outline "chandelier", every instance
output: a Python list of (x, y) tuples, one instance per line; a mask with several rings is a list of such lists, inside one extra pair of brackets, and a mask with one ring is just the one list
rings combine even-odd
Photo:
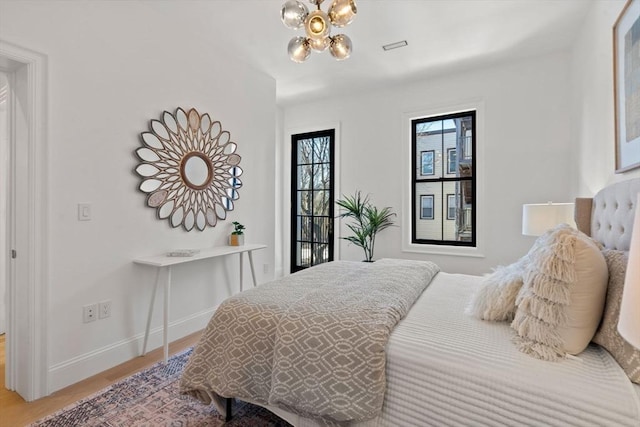
[(310, 12), (304, 4), (296, 0), (289, 0), (283, 6), (281, 12), (281, 19), (285, 26), (292, 29), (298, 29), (304, 26), (307, 38), (300, 36), (292, 38), (288, 44), (288, 52), (291, 60), (298, 63), (304, 62), (310, 55), (312, 49), (319, 52), (329, 49), (332, 56), (338, 60), (348, 59), (352, 50), (352, 43), (349, 37), (343, 34), (330, 35), (330, 25), (341, 28), (351, 23), (357, 12), (355, 0), (333, 0), (327, 14), (319, 8), (323, 0), (309, 0), (309, 2), (317, 6), (316, 10)]

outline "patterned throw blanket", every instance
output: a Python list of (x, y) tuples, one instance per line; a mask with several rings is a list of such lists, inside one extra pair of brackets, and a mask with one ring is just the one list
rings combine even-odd
[(181, 382), (181, 392), (195, 397), (207, 404), (222, 397), (235, 397), (267, 405), (273, 405), (301, 415), (336, 422), (374, 418), (381, 411), (386, 387), (385, 372), (387, 341), (395, 325), (404, 317), (439, 269), (431, 262), (385, 259), (372, 263), (337, 261), (317, 266), (233, 296), (222, 303), (213, 316), (185, 369)]

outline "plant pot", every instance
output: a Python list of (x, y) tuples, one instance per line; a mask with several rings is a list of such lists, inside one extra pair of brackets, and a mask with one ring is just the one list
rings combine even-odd
[(229, 245), (232, 246), (240, 246), (244, 245), (244, 235), (239, 235), (233, 234), (229, 236)]

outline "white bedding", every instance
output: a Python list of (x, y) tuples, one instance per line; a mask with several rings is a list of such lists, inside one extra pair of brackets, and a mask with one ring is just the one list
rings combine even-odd
[[(386, 426), (495, 426), (499, 425), (520, 426), (640, 426), (640, 398), (635, 387), (609, 354), (598, 346), (592, 345), (580, 355), (578, 360), (567, 359), (557, 363), (538, 360), (517, 351), (510, 340), (513, 334), (507, 323), (493, 323), (473, 319), (463, 313), (472, 291), (481, 278), (476, 276), (449, 274), (440, 272), (418, 300), (410, 312), (393, 331), (387, 348), (387, 391), (382, 415), (374, 420), (350, 425), (361, 427)], [(268, 408), (297, 427), (318, 426), (317, 421), (302, 418), (275, 408)]]

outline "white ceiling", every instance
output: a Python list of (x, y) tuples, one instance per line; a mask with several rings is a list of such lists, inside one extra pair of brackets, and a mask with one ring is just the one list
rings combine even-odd
[[(284, 0), (215, 0), (197, 3), (202, 7), (202, 22), (211, 22), (203, 33), (213, 38), (212, 42), (274, 78), (277, 83), (277, 101), (280, 106), (351, 91), (359, 91), (412, 79), (420, 79), (545, 53), (570, 47), (593, 0), (357, 0), (358, 14), (350, 25), (342, 29), (332, 29), (332, 35), (342, 31), (351, 38), (354, 48), (351, 58), (336, 62), (328, 52), (313, 52), (305, 63), (298, 64), (288, 60), (287, 43), (292, 37), (304, 34), (302, 29), (295, 31), (287, 28), (280, 22), (279, 13)], [(407, 39), (408, 47), (385, 52), (382, 45)], [(321, 9), (327, 10), (331, 0), (325, 0)], [(300, 0), (312, 11), (313, 5), (306, 0)]]

